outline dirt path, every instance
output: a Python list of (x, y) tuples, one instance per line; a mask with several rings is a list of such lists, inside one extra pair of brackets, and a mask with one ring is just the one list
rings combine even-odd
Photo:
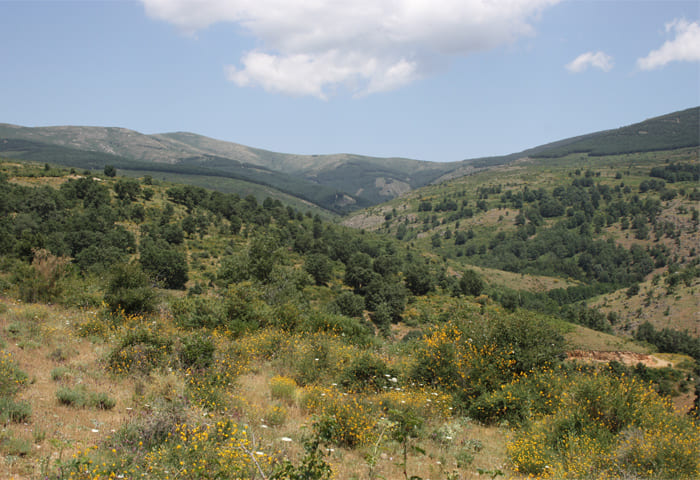
[(567, 353), (567, 359), (588, 362), (599, 362), (604, 363), (616, 361), (629, 366), (641, 363), (648, 367), (656, 368), (669, 367), (673, 366), (671, 362), (659, 358), (652, 355), (621, 351), (594, 351), (574, 350)]

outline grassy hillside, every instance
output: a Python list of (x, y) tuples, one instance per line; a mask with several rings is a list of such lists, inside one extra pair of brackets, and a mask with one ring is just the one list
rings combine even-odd
[[(512, 272), (516, 280), (502, 283), (507, 288), (532, 292), (529, 281), (517, 280), (534, 274), (570, 282), (562, 288), (575, 292), (578, 300), (589, 298), (606, 313), (620, 315), (613, 327), (624, 332), (633, 331), (641, 323), (648, 321), (660, 328), (688, 329), (697, 337), (698, 275), (698, 181), (700, 170), (697, 147), (666, 151), (613, 155), (573, 154), (557, 158), (532, 158), (417, 190), (400, 198), (349, 217), (344, 224), (396, 236), (406, 243), (431, 250), (452, 268), (457, 269), (470, 265)], [(549, 299), (520, 297), (520, 304), (552, 300), (552, 294)], [(632, 285), (640, 294), (625, 294)], [(489, 273), (484, 278), (497, 278)]]
[[(83, 170), (87, 169), (100, 171), (107, 165), (111, 165), (118, 169), (165, 177), (171, 176), (179, 180), (190, 182), (194, 185), (222, 185), (222, 181), (208, 183), (210, 178), (215, 177), (234, 180), (239, 185), (246, 184), (244, 190), (252, 192), (263, 192), (273, 197), (285, 200), (290, 197), (296, 197), (296, 203), (309, 202), (329, 212), (342, 213), (369, 205), (369, 202), (342, 193), (337, 190), (256, 166), (224, 159), (208, 157), (183, 159), (181, 163), (174, 164), (140, 161), (107, 153), (88, 151), (42, 143), (31, 140), (3, 139), (0, 143), (0, 152), (7, 157), (31, 161), (49, 161), (54, 164), (74, 167)], [(224, 187), (228, 192), (232, 189)]]
[(434, 182), (457, 178), (484, 169), (508, 164), (527, 157), (561, 157), (576, 153), (585, 153), (591, 156), (667, 150), (699, 146), (698, 123), (699, 111), (696, 107), (614, 130), (599, 132), (563, 140), (505, 156), (474, 159), (461, 162), (439, 163), (400, 158), (379, 158), (348, 154), (320, 155), (299, 155), (273, 152), (184, 132), (147, 135), (121, 128), (67, 126), (30, 128), (0, 123), (0, 150), (5, 156), (80, 168), (101, 169), (107, 163), (124, 169), (161, 172), (188, 176), (183, 178), (221, 176), (276, 189), (330, 211), (341, 214), (378, 204)]
[[(390, 235), (345, 228), (267, 197), (263, 201), (155, 179), (79, 175), (59, 166), (2, 161), (0, 167), (0, 449), (4, 463), (0, 477), (37, 479), (186, 478), (417, 478), (451, 479), (552, 477), (557, 478), (697, 478), (700, 473), (700, 429), (688, 412), (696, 399), (697, 339), (681, 337), (678, 347), (691, 355), (651, 356), (653, 346), (572, 323), (596, 317), (543, 312), (513, 299), (587, 285), (591, 279), (557, 279), (464, 265), (449, 256), (451, 245), (432, 246), (432, 238), (395, 239), (389, 220)], [(488, 209), (472, 219), (481, 222), (475, 239), (489, 240), (501, 224)], [(679, 263), (679, 282), (684, 283), (691, 262)], [(655, 331), (645, 327), (645, 339), (656, 342)], [(433, 188), (436, 204), (448, 192)], [(487, 204), (501, 201), (488, 193)], [(569, 180), (591, 178), (573, 173)], [(504, 223), (505, 232), (518, 230)]]
[(449, 165), (398, 158), (385, 159), (347, 154), (325, 155), (300, 155), (277, 153), (182, 132), (154, 135), (146, 135), (130, 130), (118, 128), (64, 126), (31, 128), (0, 124), (0, 151), (6, 155), (40, 162), (59, 163), (79, 168), (101, 168), (107, 163), (126, 169), (153, 170), (181, 174), (210, 176), (214, 174), (271, 187), (314, 203), (322, 208), (339, 213), (359, 209), (394, 197), (412, 187), (423, 185), (453, 167)]

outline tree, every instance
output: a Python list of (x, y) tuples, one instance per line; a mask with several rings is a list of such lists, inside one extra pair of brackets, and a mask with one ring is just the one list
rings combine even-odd
[(392, 321), (399, 321), (405, 308), (408, 292), (402, 283), (396, 280), (384, 278), (377, 276), (367, 285), (365, 299), (368, 309), (376, 311), (382, 303), (387, 305)]
[(141, 187), (139, 183), (135, 180), (123, 179), (123, 178), (116, 181), (113, 188), (117, 196), (120, 200), (135, 201), (141, 192)]
[(360, 295), (355, 294), (349, 291), (345, 291), (337, 296), (333, 302), (341, 314), (350, 317), (361, 317), (365, 308), (365, 303), (364, 298)]
[(370, 256), (365, 253), (359, 252), (355, 252), (347, 262), (344, 282), (347, 285), (354, 288), (356, 292), (362, 292), (367, 285), (372, 281), (372, 279), (379, 276), (372, 268), (372, 260)]
[(150, 239), (145, 239), (142, 243), (141, 247), (140, 262), (145, 271), (150, 274), (153, 279), (162, 283), (165, 288), (178, 289), (184, 289), (185, 285), (188, 280), (188, 268), (186, 259), (184, 254), (172, 247), (165, 241), (161, 239), (154, 241)]
[(305, 271), (309, 273), (314, 279), (316, 285), (325, 285), (330, 281), (332, 272), (332, 265), (328, 257), (323, 254), (312, 254), (307, 257), (304, 266)]
[(122, 310), (128, 314), (149, 312), (155, 310), (155, 294), (149, 285), (149, 280), (146, 274), (136, 264), (118, 264), (111, 270), (111, 277), (104, 297), (106, 303), (112, 311), (117, 311)]
[(483, 281), (481, 277), (476, 271), (470, 270), (465, 270), (459, 282), (459, 289), (460, 293), (468, 295), (476, 296), (480, 295), (483, 290), (484, 286)]
[(427, 294), (433, 288), (433, 277), (427, 265), (419, 263), (413, 263), (408, 266), (404, 275), (405, 286), (410, 290), (412, 294), (418, 296)]
[(104, 170), (104, 174), (109, 177), (115, 177), (117, 173), (117, 171), (115, 167), (111, 165), (105, 165)]

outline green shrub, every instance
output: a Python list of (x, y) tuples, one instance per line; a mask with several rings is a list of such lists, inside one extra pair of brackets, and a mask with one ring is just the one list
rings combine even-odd
[(293, 465), (290, 461), (286, 459), (276, 467), (269, 480), (327, 480), (332, 478), (332, 470), (330, 465), (323, 460), (323, 452), (320, 446), (320, 439), (316, 437), (304, 442), (305, 455), (297, 466)]
[(286, 408), (284, 406), (280, 405), (273, 404), (265, 410), (263, 415), (263, 419), (266, 424), (270, 426), (281, 426), (286, 422), (288, 413)]
[(162, 284), (165, 288), (174, 289), (184, 289), (185, 285), (188, 280), (188, 268), (185, 254), (173, 247), (164, 240), (160, 239), (156, 241), (149, 239), (142, 241), (140, 249), (140, 257), (139, 261), (145, 271), (156, 281)]
[(51, 379), (54, 381), (60, 381), (71, 376), (70, 368), (62, 366), (51, 369)]
[(56, 392), (56, 396), (60, 404), (75, 407), (84, 407), (87, 403), (88, 397), (85, 388), (78, 387), (74, 388), (66, 387), (61, 387)]
[(298, 328), (299, 331), (312, 333), (317, 332), (326, 332), (341, 336), (348, 342), (358, 345), (368, 345), (371, 341), (373, 336), (372, 329), (357, 319), (347, 317), (340, 315), (326, 314), (319, 312), (312, 312), (304, 318)]
[(0, 437), (0, 449), (5, 455), (7, 460), (13, 457), (24, 457), (30, 454), (32, 450), (32, 445), (30, 440), (25, 438), (17, 438), (10, 434)]
[(56, 391), (56, 395), (57, 399), (60, 404), (77, 408), (87, 407), (108, 410), (113, 409), (117, 402), (104, 392), (97, 393), (93, 392), (88, 392), (85, 386), (81, 385), (74, 388), (66, 387), (62, 387)]
[(700, 427), (689, 418), (679, 415), (648, 385), (631, 378), (621, 378), (614, 375), (573, 373), (566, 378), (566, 386), (551, 413), (540, 417), (518, 432), (508, 447), (511, 460), (521, 474), (541, 475), (547, 470), (547, 476), (554, 478), (653, 478), (684, 479), (697, 478), (700, 474)]
[(88, 404), (92, 407), (105, 410), (110, 410), (115, 407), (117, 401), (110, 397), (107, 393), (102, 392), (100, 393), (94, 393), (90, 394)]
[(28, 377), (26, 373), (19, 369), (19, 368), (9, 352), (0, 351), (0, 397), (7, 396), (12, 396), (20, 390), (28, 381)]
[(171, 310), (176, 324), (181, 327), (191, 329), (208, 328), (212, 329), (224, 324), (226, 317), (224, 306), (218, 299), (204, 297), (188, 296), (174, 301), (171, 306)]
[(362, 317), (365, 306), (365, 302), (364, 297), (349, 291), (346, 291), (336, 296), (333, 303), (339, 314), (351, 317)]
[(210, 337), (196, 334), (182, 338), (182, 343), (179, 354), (180, 360), (184, 368), (202, 369), (210, 366), (214, 362), (215, 345)]
[(151, 287), (149, 280), (145, 273), (136, 265), (132, 264), (118, 264), (111, 270), (111, 277), (105, 293), (105, 301), (112, 312), (117, 312), (122, 311), (128, 314), (144, 313), (154, 311), (155, 309), (155, 293)]
[(143, 373), (148, 373), (154, 368), (160, 366), (171, 352), (172, 346), (172, 341), (147, 330), (142, 329), (128, 332), (125, 336), (113, 350), (109, 355), (107, 361), (109, 369), (113, 372), (119, 374), (129, 373), (133, 371), (137, 371)]
[(368, 352), (363, 352), (360, 356), (354, 359), (350, 365), (343, 370), (338, 383), (348, 390), (354, 392), (380, 392), (384, 389), (392, 385), (391, 379), (395, 377), (395, 373), (388, 368), (384, 361)]
[(225, 299), (226, 329), (234, 336), (239, 336), (246, 332), (254, 331), (269, 324), (272, 320), (273, 314), (272, 308), (263, 301), (260, 292), (249, 282), (244, 282), (234, 285), (230, 285), (227, 291)]
[(9, 397), (0, 397), (0, 423), (5, 423), (9, 422), (20, 423), (27, 422), (31, 416), (32, 409), (30, 403), (23, 401), (17, 401)]

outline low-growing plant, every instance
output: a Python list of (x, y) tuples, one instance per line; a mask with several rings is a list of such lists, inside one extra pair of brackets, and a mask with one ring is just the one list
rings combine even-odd
[(113, 409), (117, 402), (106, 393), (102, 392), (90, 392), (82, 385), (72, 388), (67, 386), (59, 388), (56, 393), (56, 397), (60, 404), (77, 408), (81, 408), (86, 407), (107, 410)]
[(281, 401), (292, 405), (296, 399), (296, 393), (297, 385), (295, 381), (291, 378), (279, 376), (274, 376), (270, 381), (270, 391), (272, 399)]
[(224, 324), (226, 316), (224, 306), (222, 302), (215, 298), (192, 296), (187, 296), (174, 301), (171, 306), (173, 317), (177, 325), (183, 328), (192, 329), (207, 328), (212, 329)]
[(119, 264), (114, 266), (111, 272), (111, 277), (104, 298), (106, 303), (113, 312), (122, 311), (128, 314), (151, 312), (155, 309), (155, 304), (156, 296), (147, 276), (136, 264)]
[(64, 366), (60, 366), (52, 369), (50, 374), (53, 381), (60, 381), (71, 377), (71, 372), (70, 368)]
[(323, 458), (323, 452), (321, 448), (321, 441), (318, 437), (314, 437), (304, 441), (304, 446), (305, 454), (297, 466), (287, 459), (277, 466), (270, 477), (270, 480), (327, 480), (332, 478), (332, 471), (331, 467)]
[(56, 391), (56, 396), (59, 403), (63, 405), (75, 407), (84, 407), (87, 403), (87, 393), (85, 388), (81, 386), (73, 388), (65, 386), (60, 388)]
[(555, 478), (593, 478), (597, 477), (632, 478), (663, 478), (686, 479), (697, 478), (700, 474), (700, 427), (690, 418), (677, 415), (663, 399), (648, 385), (631, 378), (620, 378), (613, 375), (601, 374), (596, 375), (572, 374), (555, 410), (518, 432), (508, 447), (511, 460), (520, 473), (531, 475), (545, 475)]
[(145, 329), (128, 331), (122, 339), (109, 355), (107, 361), (108, 367), (113, 373), (122, 374), (129, 373), (135, 371), (146, 373), (157, 367), (162, 365), (167, 357), (171, 353), (172, 345), (172, 340), (162, 337), (155, 333)]
[(0, 397), (5, 396), (11, 396), (18, 392), (22, 387), (28, 383), (28, 377), (26, 373), (20, 370), (16, 362), (12, 359), (12, 355), (8, 352), (0, 351)]
[(32, 410), (30, 403), (25, 401), (17, 401), (10, 397), (0, 397), (0, 423), (4, 424), (9, 422), (20, 423), (28, 421), (31, 416)]
[(0, 448), (6, 459), (13, 457), (24, 457), (30, 454), (32, 449), (32, 445), (30, 439), (16, 437), (10, 433), (5, 433), (0, 436)]
[(182, 338), (182, 342), (179, 353), (180, 360), (184, 368), (190, 368), (195, 370), (209, 367), (214, 360), (214, 355), (216, 348), (212, 339), (208, 336), (198, 334), (194, 334)]
[(286, 422), (288, 413), (286, 408), (284, 406), (277, 404), (273, 404), (266, 409), (263, 415), (263, 418), (266, 424), (270, 426), (281, 426)]
[(69, 358), (69, 354), (64, 347), (57, 347), (49, 353), (48, 358), (55, 362), (64, 362)]
[(333, 389), (310, 388), (305, 390), (301, 403), (303, 408), (315, 414), (316, 418), (313, 428), (316, 436), (323, 442), (351, 448), (358, 446), (369, 444), (372, 440), (374, 433), (373, 428), (379, 418), (370, 406), (364, 403), (357, 397), (353, 395), (345, 396)]

